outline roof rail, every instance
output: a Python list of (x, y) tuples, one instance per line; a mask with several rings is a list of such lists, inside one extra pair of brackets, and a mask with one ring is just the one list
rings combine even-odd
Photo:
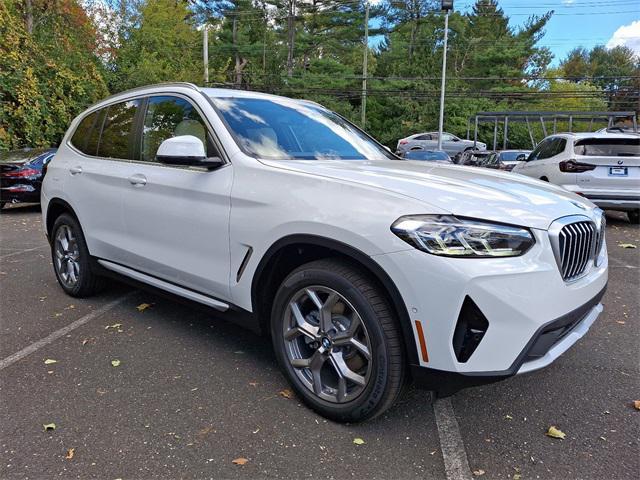
[(137, 87), (112, 94), (100, 100), (95, 103), (99, 103), (124, 94), (134, 93), (134, 92), (151, 88), (158, 87), (167, 87), (169, 86), (190, 88), (196, 91), (200, 91), (200, 87), (192, 83), (188, 82), (163, 82), (161, 83), (151, 84)]

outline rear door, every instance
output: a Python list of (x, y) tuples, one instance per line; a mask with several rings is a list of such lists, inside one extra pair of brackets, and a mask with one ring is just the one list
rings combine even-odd
[(230, 194), (233, 176), (231, 163), (212, 171), (199, 167), (171, 166), (157, 162), (155, 157), (159, 146), (166, 139), (181, 135), (192, 135), (204, 141), (208, 157), (221, 156), (216, 148), (211, 128), (193, 101), (177, 94), (149, 96), (145, 102), (137, 159), (128, 165), (126, 190), (123, 211), (126, 227), (125, 247), (128, 252), (127, 264), (134, 269), (192, 290), (225, 300), (229, 298), (229, 234)]
[(128, 188), (128, 183), (123, 174), (127, 163), (131, 159), (133, 144), (132, 144), (135, 120), (139, 111), (140, 100), (136, 99), (113, 104), (91, 113), (81, 121), (70, 141), (72, 147), (65, 156), (65, 167), (68, 175), (65, 185), (65, 191), (79, 218), (91, 255), (124, 264), (126, 258), (126, 249), (123, 244), (125, 231), (122, 215), (122, 208), (124, 195)]
[(576, 162), (595, 167), (590, 170), (586, 170), (576, 175), (578, 184), (582, 190), (587, 190), (591, 193), (614, 194), (620, 193), (624, 194), (633, 192), (636, 196), (640, 194), (640, 137), (615, 137), (610, 138), (587, 138), (576, 140), (573, 147)]

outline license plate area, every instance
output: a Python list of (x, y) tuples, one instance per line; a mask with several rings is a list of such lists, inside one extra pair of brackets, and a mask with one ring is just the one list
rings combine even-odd
[(628, 176), (628, 167), (609, 167), (609, 173), (608, 171), (609, 176)]

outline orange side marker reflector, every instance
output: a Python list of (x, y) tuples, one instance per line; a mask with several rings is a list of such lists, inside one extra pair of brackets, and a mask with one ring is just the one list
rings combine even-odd
[(415, 323), (419, 341), (421, 349), (422, 358), (424, 362), (428, 363), (429, 361), (424, 334), (421, 322), (419, 320), (415, 320)]

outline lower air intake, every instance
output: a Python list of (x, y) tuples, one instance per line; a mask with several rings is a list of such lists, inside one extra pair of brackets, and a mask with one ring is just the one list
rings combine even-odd
[(453, 347), (457, 360), (462, 363), (466, 363), (478, 346), (486, 332), (489, 325), (488, 321), (482, 312), (469, 296), (466, 296), (459, 314), (453, 338)]

